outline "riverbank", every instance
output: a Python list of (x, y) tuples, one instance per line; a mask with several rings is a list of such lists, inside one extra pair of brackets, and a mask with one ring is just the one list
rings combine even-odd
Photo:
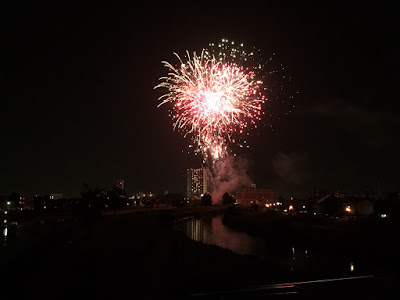
[(6, 275), (2, 283), (3, 288), (2, 298), (49, 298), (66, 299), (87, 297), (101, 299), (141, 298), (139, 299), (180, 298), (196, 291), (202, 291), (231, 288), (273, 282), (280, 282), (277, 270), (253, 257), (237, 255), (227, 250), (193, 241), (187, 238), (183, 233), (172, 230), (172, 224), (175, 219), (197, 215), (210, 215), (220, 212), (220, 207), (203, 207), (166, 210), (147, 210), (129, 214), (112, 215), (91, 220), (91, 222), (62, 222), (55, 224), (42, 224), (26, 230), (22, 236), (2, 252), (2, 272)]
[(278, 263), (262, 260), (255, 256), (239, 255), (225, 249), (196, 242), (187, 238), (184, 233), (173, 230), (173, 224), (176, 220), (195, 215), (200, 216), (209, 216), (220, 212), (221, 207), (189, 207), (181, 209), (151, 209), (121, 214), (111, 215), (75, 222), (61, 222), (49, 224), (37, 224), (24, 232), (15, 242), (3, 249), (2, 256), (2, 299), (30, 298), (37, 299), (69, 299), (73, 298), (118, 299), (134, 298), (139, 299), (185, 299), (196, 293), (202, 294), (212, 291), (246, 289), (256, 286), (295, 281), (297, 274), (289, 272)]
[(306, 257), (313, 255), (320, 267), (318, 273), (325, 269), (329, 270), (329, 265), (343, 263), (343, 261), (352, 265), (357, 264), (356, 270), (365, 273), (381, 274), (395, 277), (396, 271), (392, 266), (398, 261), (396, 246), (399, 231), (398, 223), (392, 220), (381, 220), (372, 218), (342, 219), (283, 214), (271, 212), (262, 212), (244, 208), (234, 207), (224, 214), (223, 223), (235, 230), (242, 231), (254, 236), (261, 237), (271, 244), (291, 246), (294, 255), (302, 251)]

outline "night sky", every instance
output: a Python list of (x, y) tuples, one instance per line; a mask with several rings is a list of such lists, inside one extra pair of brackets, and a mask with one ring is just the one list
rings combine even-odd
[(185, 192), (185, 168), (200, 166), (201, 159), (186, 151), (189, 141), (173, 130), (167, 108), (156, 108), (161, 91), (152, 89), (166, 72), (160, 61), (174, 61), (173, 52), (199, 51), (210, 43), (225, 38), (255, 46), (268, 58), (273, 52), (288, 69), (293, 78), (292, 85), (284, 92), (294, 95), (294, 110), (286, 115), (287, 106), (278, 101), (270, 102), (269, 108), (275, 117), (263, 121), (267, 125), (257, 130), (249, 140), (251, 149), (241, 154), (250, 162), (250, 174), (258, 186), (286, 192), (312, 192), (314, 188), (322, 189), (361, 192), (372, 185), (383, 192), (400, 190), (399, 87), (399, 19), (395, 6), (387, 3), (355, 5), (346, 3), (284, 6), (278, 3), (257, 5), (246, 2), (230, 2), (226, 4), (186, 3), (179, 5), (149, 3), (147, 7), (138, 4), (120, 5), (110, 2), (112, 6), (75, 4), (57, 1), (2, 1), (0, 22), (2, 46), (0, 120), (1, 145), (0, 194), (19, 193), (62, 193), (67, 196), (78, 196), (83, 180), (96, 187), (111, 188), (115, 179), (125, 179), (127, 191)]

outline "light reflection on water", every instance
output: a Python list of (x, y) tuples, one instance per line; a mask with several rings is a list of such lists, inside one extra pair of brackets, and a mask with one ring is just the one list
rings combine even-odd
[(8, 228), (6, 225), (5, 228), (3, 230), (3, 238), (2, 242), (3, 241), (2, 245), (5, 247), (7, 244)]
[(222, 216), (217, 216), (212, 218), (204, 218), (200, 219), (194, 218), (186, 220), (186, 227), (184, 230), (188, 237), (194, 240), (207, 244), (217, 245), (217, 246), (231, 250), (236, 253), (243, 255), (255, 255), (264, 258), (268, 255), (266, 241), (260, 238), (252, 237), (245, 233), (235, 231), (222, 224)]
[(261, 238), (255, 237), (243, 232), (236, 231), (222, 224), (223, 215), (210, 218), (195, 218), (187, 219), (176, 224), (175, 229), (182, 231), (191, 239), (206, 244), (216, 245), (222, 248), (228, 249), (238, 254), (256, 256), (266, 261), (272, 262), (287, 270), (303, 273), (308, 273), (313, 272), (316, 274), (335, 272), (341, 273), (346, 272), (354, 272), (354, 263), (342, 258), (338, 259), (334, 251), (327, 252), (323, 251), (316, 252), (309, 248), (299, 247), (294, 244), (277, 243)]

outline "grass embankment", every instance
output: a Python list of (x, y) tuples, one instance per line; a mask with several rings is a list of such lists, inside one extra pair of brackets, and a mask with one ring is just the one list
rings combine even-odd
[(269, 212), (255, 211), (251, 209), (237, 207), (233, 207), (225, 213), (223, 223), (237, 230), (243, 231), (253, 235), (267, 238), (271, 240), (282, 241), (288, 241), (300, 243), (314, 242), (317, 236), (319, 244), (322, 240), (328, 242), (334, 239), (350, 242), (368, 241), (372, 238), (385, 239), (389, 240), (395, 237), (394, 233), (397, 228), (397, 224), (393, 221), (380, 220), (372, 217), (356, 218), (334, 218), (318, 217), (306, 215), (294, 215)]
[(396, 271), (391, 267), (394, 261), (399, 261), (395, 252), (399, 231), (398, 222), (393, 220), (381, 220), (371, 217), (345, 219), (347, 218), (330, 218), (300, 215), (291, 215), (268, 212), (262, 212), (244, 208), (235, 207), (230, 209), (224, 216), (223, 223), (233, 229), (246, 232), (252, 235), (264, 238), (268, 243), (277, 245), (281, 244), (303, 249), (316, 256), (321, 262), (330, 256), (333, 260), (325, 264), (333, 264), (334, 260), (341, 261), (345, 259), (351, 260), (355, 259), (359, 265), (366, 272), (372, 271), (377, 273), (392, 274)]

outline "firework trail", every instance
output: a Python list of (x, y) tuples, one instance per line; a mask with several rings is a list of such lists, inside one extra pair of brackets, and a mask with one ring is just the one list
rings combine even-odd
[(159, 78), (162, 82), (154, 88), (164, 88), (168, 91), (158, 99), (162, 102), (158, 105), (172, 104), (171, 113), (174, 129), (182, 132), (185, 137), (189, 135), (196, 150), (202, 153), (205, 159), (209, 157), (213, 160), (219, 159), (225, 155), (229, 143), (246, 143), (243, 138), (251, 129), (256, 127), (256, 123), (262, 115), (262, 104), (266, 99), (264, 94), (265, 88), (260, 74), (263, 68), (260, 59), (257, 64), (254, 52), (245, 50), (242, 44), (235, 46), (234, 42), (223, 39), (219, 44), (210, 43), (208, 49), (203, 49), (199, 56), (194, 52), (192, 56), (188, 51), (183, 61), (175, 52), (179, 64), (175, 66), (165, 61), (162, 62), (169, 70), (168, 76)]

